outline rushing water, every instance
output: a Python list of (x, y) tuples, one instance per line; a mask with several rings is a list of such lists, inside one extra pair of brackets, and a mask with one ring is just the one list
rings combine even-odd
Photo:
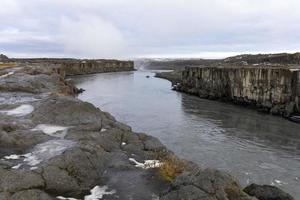
[[(158, 138), (170, 149), (180, 156), (198, 163), (204, 167), (212, 167), (224, 170), (236, 176), (244, 187), (253, 182), (261, 184), (270, 184), (278, 186), (293, 195), (296, 199), (300, 199), (300, 125), (288, 121), (281, 118), (262, 114), (252, 110), (228, 104), (206, 100), (172, 91), (170, 82), (153, 77), (154, 73), (147, 71), (138, 71), (134, 72), (110, 73), (77, 77), (73, 80), (77, 86), (86, 90), (79, 98), (92, 103), (103, 110), (111, 113), (119, 120), (131, 126), (135, 132), (145, 132)], [(147, 74), (151, 78), (146, 78)]]

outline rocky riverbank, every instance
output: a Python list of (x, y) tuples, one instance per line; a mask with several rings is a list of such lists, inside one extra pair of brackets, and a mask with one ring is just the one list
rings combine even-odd
[(173, 70), (175, 71), (167, 72), (159, 72), (155, 74), (155, 77), (160, 78), (166, 79), (170, 81), (171, 81), (172, 85), (176, 85), (176, 84), (181, 82), (181, 78), (182, 70)]
[[(193, 163), (179, 159), (155, 138), (142, 133), (135, 133), (126, 125), (116, 121), (114, 117), (89, 103), (81, 101), (75, 98), (75, 88), (64, 79), (66, 74), (65, 68), (54, 63), (48, 63), (41, 64), (24, 62), (3, 68), (0, 72), (0, 194), (0, 200), (22, 200), (83, 199), (87, 200), (108, 199), (138, 199), (148, 200), (160, 199), (164, 200), (189, 199), (226, 200), (256, 200), (244, 192), (237, 181), (229, 174), (213, 169), (201, 169)], [(254, 186), (244, 191), (261, 199), (272, 200), (275, 194), (277, 199), (289, 200), (293, 198), (276, 188), (266, 188), (259, 186)]]

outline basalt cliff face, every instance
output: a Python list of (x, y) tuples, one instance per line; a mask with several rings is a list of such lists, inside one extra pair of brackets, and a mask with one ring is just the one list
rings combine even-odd
[[(294, 121), (300, 121), (300, 104), (299, 100), (300, 94), (300, 53), (290, 54), (284, 54), (270, 54), (248, 55), (241, 55), (218, 60), (200, 60), (192, 65), (188, 62), (182, 61), (179, 68), (175, 68), (174, 72), (157, 73), (157, 77), (165, 78), (171, 81), (175, 85), (174, 89), (183, 92), (214, 100), (230, 101), (234, 103), (252, 107), (262, 111), (276, 115), (281, 115), (289, 118)], [(185, 66), (183, 71), (183, 66)]]
[(37, 65), (38, 64), (46, 65), (44, 64), (51, 65), (55, 65), (59, 66), (62, 71), (64, 71), (65, 75), (69, 76), (76, 75), (81, 75), (97, 73), (114, 72), (129, 71), (133, 71), (134, 69), (134, 62), (132, 61), (109, 60), (103, 59), (91, 60), (85, 59), (81, 60), (77, 59), (49, 59), (47, 58), (41, 59), (37, 58), (39, 59), (12, 59), (10, 60), (20, 63), (33, 64)]
[(289, 116), (296, 113), (300, 113), (299, 107), (300, 85), (300, 68), (296, 67), (273, 67), (255, 66), (229, 67), (187, 67), (182, 73), (182, 80), (180, 86), (175, 88), (181, 91), (197, 95), (204, 98), (213, 99), (219, 99), (233, 102), (238, 104), (251, 105), (273, 114), (278, 114), (286, 116)]

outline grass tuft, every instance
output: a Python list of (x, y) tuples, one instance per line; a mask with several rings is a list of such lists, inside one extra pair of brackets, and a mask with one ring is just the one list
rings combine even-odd
[(186, 167), (186, 162), (172, 155), (165, 158), (165, 159), (161, 161), (162, 163), (162, 164), (158, 169), (158, 175), (163, 179), (170, 182), (172, 181), (179, 175), (183, 172)]
[(0, 69), (4, 69), (12, 67), (15, 67), (17, 65), (14, 63), (0, 63)]

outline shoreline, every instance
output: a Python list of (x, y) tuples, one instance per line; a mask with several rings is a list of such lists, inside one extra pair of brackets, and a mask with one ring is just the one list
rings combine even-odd
[[(102, 111), (91, 104), (74, 98), (74, 86), (65, 81), (66, 74), (63, 68), (55, 66), (25, 66), (21, 63), (14, 73), (0, 78), (0, 89), (3, 101), (0, 105), (0, 117), (1, 137), (4, 138), (1, 143), (0, 182), (0, 199), (17, 199), (21, 196), (31, 200), (33, 195), (38, 199), (44, 199), (75, 198), (81, 199), (93, 194), (93, 189), (102, 189), (102, 194), (112, 199), (119, 197), (123, 199), (169, 199), (209, 199), (252, 200), (257, 199), (247, 195), (231, 175), (214, 169), (201, 169), (193, 163), (180, 159), (166, 148), (157, 138), (141, 133), (133, 133), (130, 127), (117, 121), (108, 113)], [(128, 188), (128, 184), (134, 186)], [(271, 189), (266, 187), (266, 191)]]

